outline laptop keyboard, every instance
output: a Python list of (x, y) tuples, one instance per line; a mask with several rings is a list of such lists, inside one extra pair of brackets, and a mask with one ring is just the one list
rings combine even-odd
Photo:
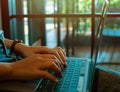
[(63, 77), (62, 78), (58, 78), (59, 82), (56, 84), (52, 83), (48, 80), (45, 80), (45, 78), (42, 82), (42, 86), (37, 89), (37, 92), (77, 92), (77, 88), (80, 74), (81, 67), (82, 63), (80, 59), (74, 58), (67, 58), (67, 68), (63, 70), (62, 75), (63, 73)]

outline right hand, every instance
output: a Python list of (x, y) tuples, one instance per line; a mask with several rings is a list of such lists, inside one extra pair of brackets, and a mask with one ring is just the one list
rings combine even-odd
[(26, 58), (19, 61), (14, 62), (11, 64), (12, 70), (11, 76), (10, 77), (11, 79), (20, 80), (29, 80), (41, 78), (41, 77), (44, 78), (48, 79), (55, 83), (59, 82), (58, 81), (55, 76), (52, 75), (48, 72), (45, 70), (53, 70), (58, 77), (62, 77), (61, 70), (60, 66), (59, 65), (58, 59), (56, 58), (54, 58), (54, 56), (49, 54), (45, 55), (44, 53), (44, 55), (38, 54), (34, 54), (34, 55), (27, 57)]

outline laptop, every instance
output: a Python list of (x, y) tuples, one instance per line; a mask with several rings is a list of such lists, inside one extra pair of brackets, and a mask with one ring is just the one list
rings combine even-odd
[[(103, 6), (102, 13), (102, 17), (100, 19), (96, 35), (96, 49), (95, 60), (93, 60), (89, 58), (83, 58), (67, 57), (66, 62), (67, 62), (67, 66), (63, 71), (63, 76), (62, 78), (58, 78), (59, 82), (56, 84), (53, 83), (48, 80), (47, 80), (43, 78), (40, 79), (27, 82), (25, 81), (5, 81), (0, 83), (0, 92), (91, 92), (92, 84), (94, 77), (94, 73), (96, 66), (97, 57), (99, 48), (100, 41), (102, 29), (103, 28), (104, 20), (106, 14), (106, 10), (108, 5), (108, 1), (106, 0)], [(52, 73), (51, 70), (50, 73)]]
[(102, 37), (102, 33), (105, 20), (108, 6), (109, 6), (109, 2), (110, 1), (106, 0), (105, 1), (103, 5), (102, 10), (101, 17), (98, 24), (98, 27), (95, 33), (95, 47), (94, 45), (95, 49), (94, 47), (95, 52), (94, 50), (94, 56), (92, 60), (93, 60), (91, 67), (92, 65), (91, 70), (92, 71), (90, 75), (90, 82), (91, 80), (90, 85), (90, 92), (92, 92), (93, 83), (94, 79), (95, 73), (96, 68), (98, 59), (98, 53), (100, 48)]

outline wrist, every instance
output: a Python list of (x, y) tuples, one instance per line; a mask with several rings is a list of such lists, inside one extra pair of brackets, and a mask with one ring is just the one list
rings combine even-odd
[(17, 43), (15, 47), (15, 53), (24, 57), (24, 53), (29, 46), (26, 45), (22, 43)]
[(13, 41), (10, 48), (10, 54), (15, 53), (15, 48), (17, 44), (22, 43), (22, 40), (18, 39), (17, 39)]

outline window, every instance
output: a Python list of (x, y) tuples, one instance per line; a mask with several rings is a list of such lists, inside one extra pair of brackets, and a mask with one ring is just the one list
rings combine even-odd
[[(31, 45), (40, 39), (39, 43), (42, 45), (46, 45), (49, 47), (61, 46), (67, 50), (67, 52), (71, 52), (74, 54), (76, 44), (78, 46), (86, 45), (91, 47), (93, 43), (91, 40), (94, 36), (94, 32), (95, 28), (93, 27), (97, 26), (97, 21), (94, 21), (94, 18), (97, 19), (100, 17), (99, 12), (100, 14), (101, 7), (103, 0), (71, 0), (23, 0), (8, 0), (9, 6), (10, 25), (11, 37), (12, 39), (19, 38), (24, 40), (25, 44), (27, 44)], [(114, 1), (110, 1), (110, 5), (109, 12), (113, 11), (112, 12), (112, 14), (108, 14), (108, 17), (110, 17), (114, 20), (114, 16), (118, 16), (118, 20), (119, 18), (119, 5), (118, 7), (119, 0), (112, 0)], [(105, 28), (109, 28), (107, 27), (110, 26), (114, 29), (119, 28), (118, 26), (119, 22), (114, 21), (115, 25), (113, 27), (110, 25), (105, 25)], [(50, 38), (50, 32), (51, 34), (53, 33), (57, 35), (51, 37), (53, 37), (54, 38)], [(72, 41), (70, 41), (71, 40), (75, 43), (73, 44), (69, 43)], [(79, 41), (75, 40), (77, 39), (81, 39)], [(117, 13), (118, 15), (114, 15)], [(107, 20), (108, 22), (110, 18)]]

